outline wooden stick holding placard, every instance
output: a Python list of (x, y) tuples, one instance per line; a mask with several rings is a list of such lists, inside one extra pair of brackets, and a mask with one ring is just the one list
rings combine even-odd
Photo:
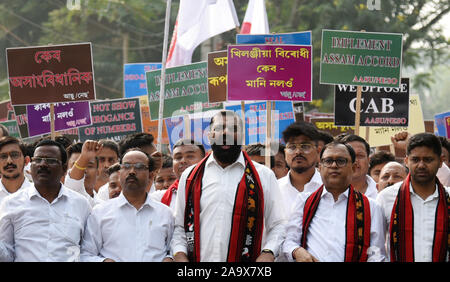
[(50, 103), (50, 119), (51, 135), (51, 140), (55, 140), (56, 136), (55, 131), (55, 119), (54, 108), (54, 104), (52, 103)]
[(186, 115), (184, 115), (184, 139), (191, 139), (191, 124), (190, 119), (188, 114)]
[(272, 125), (271, 116), (272, 101), (267, 101), (266, 104), (266, 133), (265, 152), (265, 165), (270, 168), (270, 149), (271, 131), (271, 123)]
[[(361, 104), (361, 100), (362, 86), (358, 85), (360, 86), (357, 86), (357, 94), (356, 101), (355, 120), (355, 135), (359, 135), (360, 120)], [(361, 32), (365, 32), (365, 30), (361, 30)]]

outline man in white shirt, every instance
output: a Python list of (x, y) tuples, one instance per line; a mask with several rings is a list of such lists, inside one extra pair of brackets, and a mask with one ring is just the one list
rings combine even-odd
[(150, 198), (146, 190), (154, 164), (154, 159), (138, 148), (127, 151), (121, 160), (120, 178), (122, 192), (118, 197), (105, 202), (95, 207), (88, 219), (85, 233), (83, 237), (81, 257), (82, 261), (93, 262), (112, 262), (116, 261), (125, 262), (135, 262), (148, 261), (152, 262), (173, 261), (168, 255), (174, 227), (174, 218), (169, 207)]
[(387, 245), (391, 261), (406, 262), (441, 262), (449, 260), (449, 248), (448, 244), (449, 230), (449, 215), (448, 210), (450, 203), (449, 188), (442, 185), (436, 176), (438, 169), (442, 166), (443, 160), (440, 141), (436, 136), (430, 133), (420, 133), (410, 137), (407, 143), (405, 163), (408, 167), (410, 172), (404, 181), (395, 184), (386, 188), (378, 194), (377, 201), (383, 209), (385, 224), (388, 229)]
[(6, 196), (25, 188), (33, 185), (24, 177), (24, 167), (29, 163), (30, 159), (29, 157), (25, 155), (26, 151), (25, 146), (16, 138), (10, 136), (0, 137), (0, 173), (1, 177), (0, 182), (0, 203)]
[[(250, 160), (247, 154), (241, 150), (243, 125), (239, 116), (231, 111), (221, 111), (211, 118), (209, 137), (212, 152), (198, 164), (185, 170), (180, 179), (177, 197), (175, 228), (172, 250), (176, 261), (203, 261), (214, 262), (237, 261), (261, 261), (265, 262), (274, 261), (274, 257), (278, 254), (279, 247), (284, 237), (284, 226), (286, 222), (284, 215), (280, 191), (273, 171), (266, 167)], [(263, 227), (266, 231), (265, 244), (262, 243)]]
[(375, 181), (368, 175), (369, 169), (369, 165), (370, 147), (364, 138), (357, 135), (351, 134), (347, 134), (349, 135), (344, 135), (336, 140), (345, 144), (349, 144), (354, 150), (356, 155), (355, 170), (351, 184), (353, 185), (356, 190), (362, 192), (366, 196), (374, 200), (375, 200), (378, 192)]
[(64, 147), (60, 144), (51, 140), (44, 140), (37, 144), (31, 164), (31, 170), (34, 186), (27, 189), (23, 189), (5, 198), (0, 206), (0, 261), (53, 261), (62, 262), (79, 260), (81, 238), (87, 218), (91, 210), (89, 203), (84, 197), (62, 185), (60, 180), (67, 168), (67, 157)]
[(295, 206), (286, 229), (286, 238), (282, 246), (283, 252), (290, 261), (305, 262), (346, 262), (383, 261), (385, 257), (385, 251), (384, 244), (385, 234), (382, 211), (375, 201), (367, 197), (352, 187), (351, 183), (353, 173), (355, 169), (355, 153), (350, 145), (339, 143), (334, 141), (326, 145), (321, 152), (319, 169), (324, 185), (308, 196), (301, 194), (297, 196)]

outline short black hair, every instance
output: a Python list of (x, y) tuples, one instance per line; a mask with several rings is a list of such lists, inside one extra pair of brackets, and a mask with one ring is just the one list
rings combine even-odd
[(117, 157), (119, 157), (119, 146), (115, 141), (106, 139), (102, 139), (97, 142), (101, 145), (103, 145), (103, 148), (107, 148), (110, 149), (116, 153)]
[(334, 137), (329, 133), (325, 131), (319, 130), (318, 131), (319, 136), (318, 140), (322, 141), (326, 144), (331, 143), (333, 140), (334, 142)]
[[(256, 144), (247, 145), (245, 148), (246, 153), (250, 156), (265, 156), (266, 151), (265, 150), (265, 145), (260, 143), (256, 143)], [(270, 166), (272, 169), (275, 165), (275, 156), (271, 154), (272, 152), (273, 151), (269, 150), (271, 155), (270, 156)]]
[(64, 170), (64, 172), (67, 168), (67, 154), (63, 144), (60, 143), (56, 141), (49, 139), (46, 139), (39, 141), (35, 147), (35, 152), (37, 148), (43, 146), (55, 146), (59, 148), (61, 158), (62, 166)]
[(170, 155), (166, 154), (163, 154), (162, 157), (162, 168), (172, 168), (173, 166), (173, 159)]
[(174, 145), (172, 151), (172, 153), (174, 149), (180, 146), (187, 145), (194, 145), (198, 147), (201, 150), (203, 158), (206, 154), (206, 152), (204, 147), (201, 143), (196, 141), (193, 139), (184, 138), (177, 141)]
[(438, 137), (441, 143), (442, 148), (445, 148), (450, 154), (450, 143), (446, 137), (440, 136)]
[(409, 155), (414, 148), (423, 146), (432, 149), (434, 153), (438, 155), (438, 157), (440, 157), (442, 153), (442, 147), (441, 142), (438, 137), (433, 134), (425, 132), (426, 133), (419, 133), (414, 135), (409, 138), (407, 145), (406, 154)]
[(83, 144), (82, 142), (77, 142), (77, 143), (70, 145), (66, 150), (67, 154), (67, 158), (70, 159), (72, 155), (72, 154), (76, 153), (80, 153), (82, 152), (82, 148)]
[(325, 145), (321, 151), (319, 157), (320, 155), (320, 159), (322, 159), (323, 154), (326, 149), (330, 147), (335, 147), (339, 145), (344, 145), (349, 153), (350, 154), (352, 163), (354, 163), (356, 159), (356, 154), (353, 148), (348, 144), (337, 141), (333, 141)]
[(370, 174), (372, 169), (376, 166), (381, 164), (390, 162), (391, 161), (395, 161), (395, 156), (391, 153), (387, 151), (380, 151), (373, 154), (369, 157), (369, 174)]
[(154, 138), (152, 134), (141, 132), (133, 134), (132, 134), (121, 140), (119, 144), (120, 156), (122, 156), (131, 148), (140, 148), (148, 146), (153, 146)]
[(0, 137), (0, 150), (5, 146), (7, 145), (14, 144), (18, 145), (24, 157), (27, 156), (27, 152), (25, 144), (24, 144), (18, 139), (14, 137), (10, 136), (2, 136), (4, 137)]
[(66, 136), (64, 135), (60, 135), (62, 136), (57, 136), (55, 137), (55, 141), (63, 145), (66, 149), (72, 144), (74, 143)]
[(313, 141), (317, 143), (319, 139), (319, 133), (318, 131), (313, 124), (302, 121), (297, 121), (295, 122), (290, 124), (282, 133), (283, 140), (287, 143), (290, 139), (298, 136), (303, 135), (309, 138)]
[(116, 164), (111, 165), (107, 170), (108, 175), (110, 175), (120, 170), (120, 164), (118, 163), (114, 163)]
[(364, 144), (367, 155), (368, 158), (370, 155), (370, 146), (365, 139), (357, 135), (353, 134), (348, 134), (338, 138), (335, 138), (336, 141), (346, 144), (350, 142), (359, 142)]
[(134, 148), (130, 148), (124, 152), (124, 153), (120, 159), (120, 164), (122, 164), (123, 158), (127, 152), (136, 151), (144, 153), (147, 157), (148, 159), (148, 163), (149, 171), (151, 172), (155, 170), (156, 169), (155, 165), (155, 161), (153, 158), (140, 148), (138, 147), (132, 147)]

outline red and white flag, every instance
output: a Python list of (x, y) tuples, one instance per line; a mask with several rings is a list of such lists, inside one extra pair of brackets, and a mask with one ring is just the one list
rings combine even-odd
[(166, 67), (172, 67), (181, 65), (190, 64), (192, 60), (192, 55), (196, 47), (205, 40), (209, 38), (239, 26), (239, 23), (234, 5), (232, 0), (180, 0), (179, 10), (167, 58)]
[(269, 28), (267, 14), (265, 6), (265, 0), (249, 0), (249, 2), (244, 19), (241, 29), (241, 34), (269, 34)]

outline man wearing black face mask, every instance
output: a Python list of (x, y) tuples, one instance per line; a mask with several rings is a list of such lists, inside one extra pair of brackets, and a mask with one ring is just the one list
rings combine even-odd
[[(172, 251), (176, 261), (210, 261), (214, 262), (267, 261), (273, 261), (278, 252), (281, 243), (284, 237), (284, 226), (286, 221), (281, 203), (281, 197), (276, 178), (272, 170), (251, 160), (246, 153), (241, 150), (243, 126), (240, 117), (233, 112), (227, 111), (222, 111), (211, 118), (209, 137), (212, 150), (204, 159), (197, 164), (186, 169), (180, 179), (177, 197), (175, 228), (172, 245)], [(263, 229), (265, 229), (265, 242), (262, 241)]]

